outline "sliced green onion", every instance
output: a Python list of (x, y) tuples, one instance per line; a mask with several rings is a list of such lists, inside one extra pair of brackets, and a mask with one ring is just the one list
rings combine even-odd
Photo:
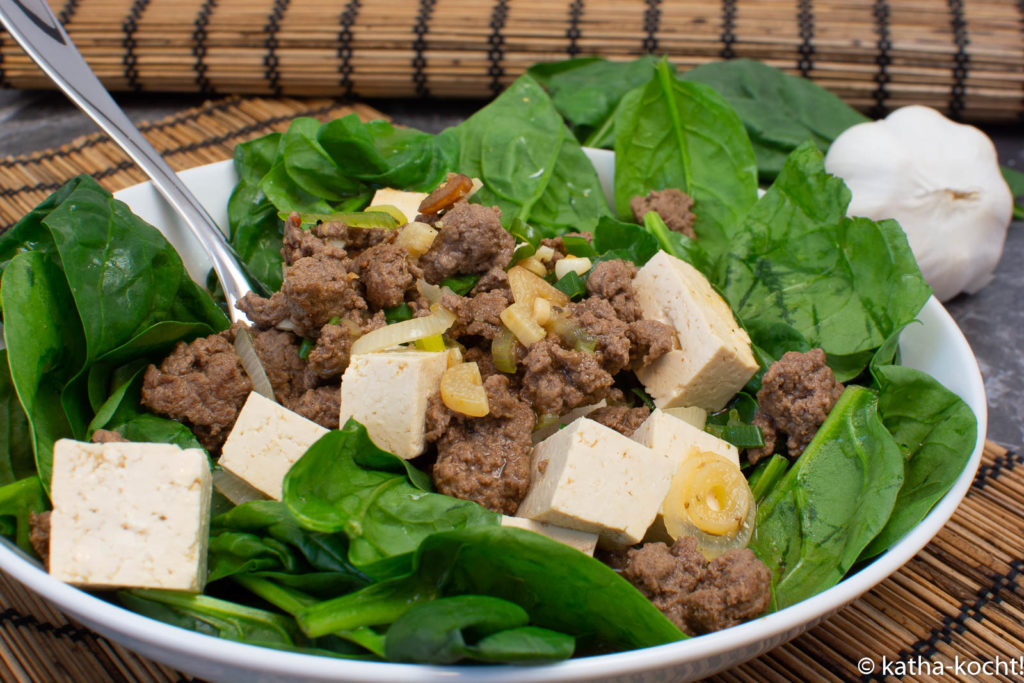
[[(387, 229), (399, 227), (400, 223), (391, 214), (384, 211), (372, 210), (358, 212), (342, 212), (330, 214), (309, 213), (300, 215), (300, 226), (307, 226), (319, 223), (340, 222), (351, 228), (372, 228)], [(287, 214), (282, 217), (287, 220)]]
[(571, 348), (588, 353), (593, 353), (596, 349), (596, 339), (591, 335), (578, 323), (568, 318), (553, 315), (547, 326), (549, 331), (557, 336)]
[(514, 374), (517, 370), (517, 340), (514, 334), (506, 327), (502, 325), (502, 330), (498, 337), (492, 342), (491, 352), (495, 366), (500, 372)]
[(409, 222), (408, 218), (404, 214), (398, 207), (388, 204), (381, 204), (368, 207), (363, 213), (372, 212), (379, 212), (388, 214), (398, 222), (398, 225), (403, 225)]
[(315, 347), (316, 343), (313, 339), (307, 338), (303, 338), (298, 349), (298, 357), (306, 361), (311, 351)]
[(437, 334), (431, 336), (416, 340), (415, 344), (417, 348), (423, 351), (427, 351), (438, 352), (447, 350), (442, 334)]
[(595, 258), (598, 254), (590, 242), (584, 237), (577, 235), (562, 236), (562, 243), (567, 253), (573, 256)]
[(725, 412), (716, 413), (709, 417), (705, 431), (742, 449), (749, 448), (759, 448), (764, 446), (763, 435), (760, 428), (743, 420), (735, 407)]
[(464, 296), (474, 287), (481, 277), (479, 274), (472, 274), (448, 278), (444, 279), (441, 283), (443, 287), (447, 287), (460, 296)]

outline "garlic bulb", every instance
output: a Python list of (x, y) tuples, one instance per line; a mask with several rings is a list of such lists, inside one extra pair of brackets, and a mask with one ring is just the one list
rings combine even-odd
[(1001, 253), (1012, 214), (1013, 197), (1000, 171), (993, 142), (977, 128), (953, 122), (931, 108), (916, 105), (899, 108), (883, 120), (855, 125), (842, 133), (831, 145), (825, 160), (825, 170), (844, 179), (853, 196), (847, 214), (879, 220), (892, 217), (901, 224), (925, 279), (940, 300), (947, 300), (962, 291), (974, 293), (990, 281)]

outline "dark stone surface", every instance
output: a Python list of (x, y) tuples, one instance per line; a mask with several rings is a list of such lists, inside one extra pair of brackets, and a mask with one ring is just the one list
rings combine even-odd
[[(1003, 257), (992, 283), (975, 295), (962, 295), (947, 303), (947, 307), (960, 326), (976, 354), (985, 381), (989, 404), (988, 438), (1018, 451), (1024, 444), (1024, 282), (1024, 221), (1015, 221), (1009, 231)], [(93, 124), (59, 94), (52, 92), (0, 91), (0, 156), (22, 154), (60, 145), (96, 130)], [(455, 101), (386, 100), (369, 103), (394, 118), (396, 122), (435, 132), (456, 123), (480, 106), (480, 102)], [(202, 98), (194, 95), (121, 95), (115, 96), (135, 122), (155, 120), (202, 102)], [(1024, 172), (1024, 128), (1011, 126), (985, 128), (997, 145), (1001, 162)]]

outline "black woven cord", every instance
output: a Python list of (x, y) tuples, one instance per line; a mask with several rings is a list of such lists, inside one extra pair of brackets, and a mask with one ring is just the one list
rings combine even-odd
[(122, 42), (125, 52), (122, 62), (124, 67), (124, 73), (129, 89), (135, 91), (141, 91), (141, 86), (138, 81), (137, 60), (135, 53), (136, 42), (134, 36), (143, 13), (149, 4), (150, 0), (134, 0), (129, 13), (121, 26), (125, 37)]
[(978, 469), (971, 487), (968, 491), (967, 495), (969, 496), (986, 487), (989, 481), (997, 479), (1003, 474), (1014, 470), (1016, 466), (1024, 464), (1024, 456), (1011, 451), (1002, 456), (994, 458), (992, 464), (982, 464)]
[(24, 614), (12, 608), (6, 608), (0, 615), (0, 623), (9, 624), (18, 628), (30, 628), (38, 633), (52, 636), (58, 638), (67, 638), (73, 642), (77, 642), (86, 639), (95, 639), (100, 637), (88, 629), (68, 624), (57, 627), (48, 622), (42, 622), (33, 615), (29, 614)]
[(734, 32), (737, 7), (736, 0), (723, 0), (722, 5), (722, 31), (720, 39), (723, 44), (720, 54), (721, 59), (732, 59), (737, 56), (733, 47), (737, 40)]
[(876, 45), (878, 51), (876, 57), (876, 64), (878, 68), (874, 78), (877, 87), (873, 92), (875, 103), (872, 113), (877, 118), (884, 117), (888, 111), (886, 103), (889, 97), (888, 85), (891, 79), (888, 69), (892, 62), (890, 52), (892, 48), (890, 28), (889, 23), (891, 14), (889, 5), (886, 0), (876, 0), (873, 7), (873, 13), (875, 21), (875, 31), (878, 38)]
[(412, 78), (417, 96), (426, 97), (430, 95), (427, 83), (427, 77), (425, 72), (426, 64), (425, 52), (427, 47), (425, 38), (429, 30), (429, 26), (436, 0), (420, 0), (419, 7), (413, 31), (416, 37), (412, 45), (414, 53), (412, 64), (414, 71)]
[[(566, 51), (571, 59), (579, 55), (581, 51), (578, 44), (579, 39), (581, 35), (580, 28), (580, 24), (583, 14), (584, 4), (583, 0), (573, 0), (569, 8), (569, 27), (565, 35), (569, 42)], [(1024, 4), (1024, 0), (1020, 1)]]
[(798, 51), (800, 56), (797, 63), (802, 76), (808, 77), (814, 66), (813, 61), (815, 50), (813, 43), (815, 24), (812, 0), (800, 0), (798, 4), (798, 24), (801, 41)]
[(61, 24), (65, 26), (69, 23), (77, 11), (79, 4), (79, 0), (67, 0), (62, 9), (58, 12), (57, 17)]
[(207, 29), (213, 12), (217, 5), (217, 0), (204, 0), (194, 22), (193, 39), (193, 48), (192, 53), (195, 58), (194, 70), (196, 75), (196, 85), (199, 92), (207, 95), (214, 94), (214, 89), (206, 75), (207, 69), (205, 58), (207, 51), (206, 41), (207, 37)]
[(508, 15), (508, 0), (498, 0), (493, 8), (490, 21), (491, 33), (488, 38), (489, 49), (488, 56), (490, 63), (488, 74), (491, 78), (491, 91), (495, 96), (499, 94), (503, 88), (502, 79), (504, 75), (503, 61), (505, 52), (503, 31)]
[(346, 5), (340, 16), (339, 22), (338, 45), (337, 55), (339, 59), (339, 84), (344, 98), (350, 98), (353, 94), (353, 82), (352, 78), (353, 68), (351, 61), (352, 55), (352, 29), (357, 19), (361, 4), (360, 0), (350, 0)]
[(272, 10), (263, 29), (267, 36), (264, 45), (266, 52), (264, 59), (264, 77), (267, 81), (271, 92), (276, 96), (280, 96), (283, 92), (280, 84), (279, 59), (277, 53), (278, 44), (277, 35), (280, 29), (280, 23), (290, 4), (290, 0), (275, 0)]
[(965, 106), (964, 99), (966, 92), (966, 82), (969, 64), (967, 25), (962, 0), (948, 0), (954, 44), (957, 50), (954, 56), (953, 79), (950, 95), (949, 109), (952, 118), (960, 121)]
[(658, 48), (657, 34), (660, 28), (661, 14), (660, 6), (661, 0), (646, 0), (646, 9), (644, 15), (644, 30), (646, 35), (643, 41), (643, 48), (644, 52), (651, 54), (655, 53)]
[[(901, 650), (896, 659), (902, 661), (919, 658), (928, 659), (938, 652), (938, 642), (950, 644), (955, 634), (963, 633), (967, 628), (966, 624), (969, 619), (980, 621), (984, 618), (982, 611), (990, 602), (1000, 602), (1002, 592), (1008, 589), (1013, 590), (1024, 569), (1024, 560), (1015, 560), (1010, 563), (1011, 570), (1006, 573), (993, 576), (989, 585), (978, 590), (973, 600), (963, 600), (956, 616), (944, 616), (941, 625), (933, 628), (928, 635), (915, 642), (909, 649)], [(870, 675), (861, 680), (881, 680), (875, 675)]]

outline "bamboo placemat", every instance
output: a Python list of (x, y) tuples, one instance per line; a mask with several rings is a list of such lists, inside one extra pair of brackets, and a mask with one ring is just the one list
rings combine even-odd
[[(973, 678), (956, 674), (955, 663), (1011, 661), (1024, 655), (1024, 471), (1024, 458), (989, 442), (974, 485), (950, 522), (926, 548), (892, 577), (818, 627), (754, 661), (716, 677), (721, 681), (850, 679), (860, 677), (856, 664), (865, 656), (880, 664), (885, 656), (890, 662), (942, 662), (947, 668), (942, 679)], [(69, 620), (54, 607), (0, 573), (0, 681), (180, 681), (183, 674), (144, 659)], [(251, 99), (229, 98), (141, 127), (177, 170), (231, 157), (233, 144), (284, 127), (293, 116), (308, 115), (325, 120), (354, 111), (366, 119), (380, 114), (361, 104), (346, 106), (327, 100)], [(112, 191), (141, 181), (144, 177), (111, 142), (94, 134), (57, 149), (16, 158), (0, 159), (0, 232), (64, 181), (80, 173), (89, 173)]]
[[(812, 78), (856, 106), (877, 114), (911, 102), (930, 105), (967, 120), (1012, 121), (1024, 116), (1024, 3), (999, 0), (492, 0), (486, 3), (458, 0), (48, 0), (90, 63), (110, 89), (357, 97), (404, 96), (480, 97), (493, 95), (535, 62), (590, 54), (625, 60), (645, 53), (666, 54), (683, 69), (712, 60), (747, 56)], [(21, 88), (52, 87), (7, 35), (0, 33), (0, 84)]]

